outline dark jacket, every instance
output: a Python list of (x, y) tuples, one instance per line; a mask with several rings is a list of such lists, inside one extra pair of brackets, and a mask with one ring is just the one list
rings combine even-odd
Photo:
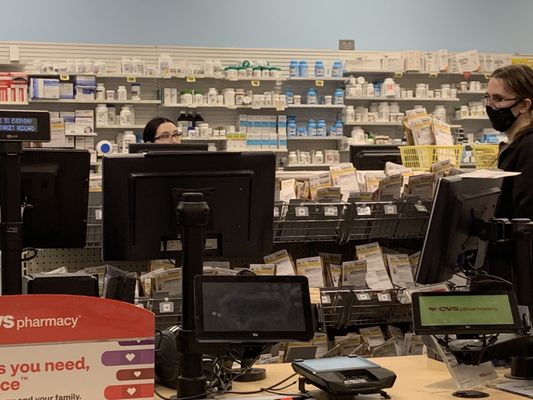
[(502, 185), (502, 191), (496, 212), (496, 217), (509, 218), (528, 218), (533, 220), (533, 128), (530, 128), (501, 151), (498, 162), (498, 167), (505, 171), (522, 172), (517, 176), (505, 178)]
[[(512, 219), (517, 218), (528, 218), (533, 220), (533, 128), (529, 128), (507, 146), (501, 150), (498, 161), (498, 167), (504, 171), (520, 172), (520, 175), (504, 178), (502, 186), (502, 191), (495, 214), (496, 217)], [(511, 281), (520, 304), (528, 305), (533, 312), (533, 271), (531, 255), (531, 245), (526, 243), (526, 247), (518, 247), (518, 242), (512, 241), (491, 243), (489, 246), (486, 261), (486, 268), (488, 272)]]

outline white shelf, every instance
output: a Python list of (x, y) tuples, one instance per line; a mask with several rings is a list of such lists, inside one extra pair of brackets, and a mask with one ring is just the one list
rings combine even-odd
[(487, 93), (483, 90), (477, 91), (465, 90), (467, 91), (458, 91), (458, 94), (461, 95), (484, 95)]
[(182, 141), (227, 141), (227, 138), (225, 137), (184, 137), (183, 136)]
[(346, 77), (289, 77), (285, 79), (287, 80), (286, 81), (329, 81), (339, 82), (344, 82), (348, 80), (348, 78)]
[(346, 126), (402, 126), (402, 122), (354, 122), (352, 123), (342, 123)]
[(256, 110), (263, 109), (276, 109), (276, 106), (264, 106), (256, 107), (249, 105), (239, 105), (231, 106), (223, 105), (193, 104), (171, 104), (173, 105), (162, 104), (162, 107), (169, 108), (181, 108), (194, 109), (199, 108), (210, 109), (208, 108), (215, 109), (227, 109), (231, 110), (236, 109), (252, 109)]
[(65, 99), (60, 99), (56, 100), (48, 99), (33, 99), (30, 103), (46, 103), (69, 104), (154, 104), (156, 105), (161, 104), (161, 100), (99, 100), (87, 100)]
[(488, 122), (489, 118), (487, 117), (467, 117), (465, 118), (457, 119), (455, 120), (456, 122), (467, 121), (487, 120)]
[(363, 96), (356, 96), (358, 97), (350, 96), (346, 96), (344, 100), (359, 101), (384, 101), (407, 102), (413, 102), (417, 101), (424, 102), (458, 102), (461, 100), (457, 98), (420, 98), (414, 97), (410, 98), (396, 97), (385, 97)]
[(26, 102), (0, 102), (0, 107), (5, 106), (22, 106), (27, 105), (30, 103)]
[(287, 108), (293, 108), (314, 109), (340, 109), (345, 108), (345, 104), (334, 104), (330, 105), (320, 104), (289, 104), (288, 103)]
[(106, 74), (84, 73), (66, 73), (68, 72), (62, 73), (53, 72), (47, 73), (39, 73), (25, 72), (28, 76), (35, 77), (46, 77), (77, 76), (94, 76), (97, 78), (101, 78), (132, 79), (130, 78), (137, 79), (158, 79), (162, 77), (160, 76), (138, 75)]
[(287, 137), (288, 142), (289, 141), (337, 141), (341, 140), (345, 138), (344, 136), (298, 136), (296, 137), (291, 136)]
[(318, 168), (325, 167), (329, 168), (331, 166), (339, 164), (337, 163), (332, 164), (328, 163), (322, 163), (320, 164), (302, 164), (290, 165), (286, 165), (283, 167), (287, 169), (298, 168)]
[(70, 137), (96, 137), (98, 134), (95, 132), (91, 133), (73, 133), (75, 134), (69, 133), (65, 133), (65, 136)]
[(145, 125), (146, 124), (138, 124), (134, 125), (100, 125), (96, 126), (96, 130), (105, 129), (144, 129)]

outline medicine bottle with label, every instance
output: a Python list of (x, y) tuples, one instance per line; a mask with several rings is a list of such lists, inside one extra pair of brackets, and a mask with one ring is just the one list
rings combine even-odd
[(117, 96), (118, 100), (127, 100), (127, 91), (125, 87), (126, 86), (119, 86), (117, 90)]
[(133, 131), (125, 131), (123, 136), (122, 139), (122, 153), (128, 153), (129, 151), (129, 145), (132, 143), (136, 143), (136, 137)]
[(98, 104), (96, 108), (96, 125), (99, 126), (105, 126), (109, 125), (109, 119), (108, 110), (105, 104)]
[(120, 113), (120, 125), (123, 126), (131, 125), (132, 123), (132, 116), (129, 107), (125, 106), (123, 106)]
[(95, 99), (98, 100), (105, 100), (106, 93), (105, 92), (105, 87), (103, 83), (98, 83), (96, 87), (95, 94)]

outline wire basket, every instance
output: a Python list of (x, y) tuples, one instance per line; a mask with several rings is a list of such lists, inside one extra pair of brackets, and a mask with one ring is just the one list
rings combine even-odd
[(478, 169), (486, 168), (489, 169), (493, 168), (497, 168), (498, 164), (499, 145), (493, 144), (476, 144), (471, 147), (473, 147), (475, 167)]
[(463, 147), (461, 145), (447, 146), (423, 145), (425, 146), (399, 146), (402, 162), (405, 167), (415, 170), (428, 171), (431, 169), (431, 165), (440, 161), (450, 160), (451, 165), (458, 168), (460, 165)]

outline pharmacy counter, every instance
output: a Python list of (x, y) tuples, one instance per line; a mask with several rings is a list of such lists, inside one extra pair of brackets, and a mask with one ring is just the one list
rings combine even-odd
[[(392, 388), (385, 390), (391, 395), (393, 400), (421, 400), (458, 399), (451, 394), (457, 390), (444, 364), (435, 360), (429, 359), (425, 356), (405, 356), (399, 357), (371, 358), (378, 364), (395, 372), (397, 376), (397, 380)], [(288, 377), (294, 372), (289, 364), (274, 364), (264, 366), (268, 372), (266, 380), (254, 383), (234, 383), (232, 390), (242, 392), (270, 386)], [(489, 388), (483, 388), (484, 392), (489, 393), (492, 400), (504, 400), (523, 399), (523, 397), (498, 390)], [(159, 387), (158, 392), (165, 396), (176, 394), (174, 390)], [(282, 392), (286, 393), (298, 393), (297, 385), (295, 384)], [(380, 395), (367, 395), (364, 399), (380, 399)], [(307, 384), (306, 388), (310, 391), (315, 390), (313, 386)], [(268, 393), (255, 395), (259, 397), (269, 394)]]

